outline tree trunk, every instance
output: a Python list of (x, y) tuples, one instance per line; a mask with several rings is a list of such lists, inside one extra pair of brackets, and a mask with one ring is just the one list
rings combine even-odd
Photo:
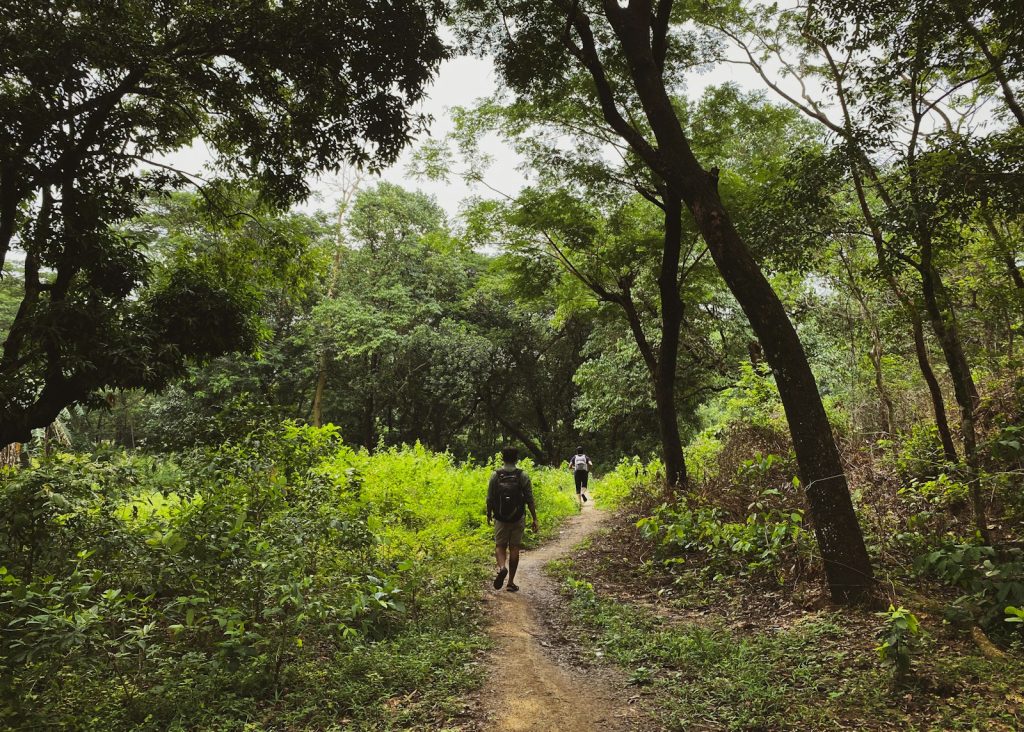
[(678, 354), (683, 307), (679, 291), (679, 267), (681, 255), (682, 219), (682, 207), (679, 196), (663, 195), (665, 215), (665, 234), (658, 280), (660, 307), (661, 343), (656, 351), (648, 338), (632, 295), (630, 280), (619, 280), (619, 291), (612, 291), (593, 279), (585, 276), (555, 247), (560, 260), (566, 268), (603, 301), (615, 304), (622, 309), (650, 377), (655, 404), (667, 486), (684, 490), (687, 486), (687, 474), (683, 449), (679, 431), (675, 397)]
[(903, 308), (908, 318), (911, 322), (916, 359), (930, 394), (936, 426), (941, 440), (945, 459), (953, 463), (960, 462), (952, 437), (952, 433), (948, 423), (942, 390), (931, 366), (924, 335), (922, 318), (917, 306), (908, 295), (904, 292), (890, 266), (881, 230), (873, 213), (868, 205), (858, 160), (851, 161), (851, 172), (860, 209), (868, 225), (879, 265), (892, 292)]
[(944, 354), (953, 384), (955, 397), (960, 409), (962, 435), (968, 484), (970, 488), (976, 529), (984, 542), (991, 545), (992, 540), (987, 524), (987, 514), (979, 482), (975, 419), (979, 398), (957, 328), (952, 308), (945, 301), (943, 285), (938, 271), (927, 260), (921, 269), (922, 287), (926, 311)]
[[(874, 587), (873, 573), (847, 485), (841, 459), (802, 345), (781, 303), (738, 234), (717, 193), (717, 174), (705, 172), (692, 153), (665, 87), (651, 43), (651, 3), (632, 2), (624, 8), (615, 0), (605, 0), (604, 8), (624, 51), (633, 82), (658, 144), (657, 150), (635, 141), (635, 129), (628, 142), (669, 187), (669, 197), (677, 196), (686, 202), (724, 280), (745, 313), (773, 369), (788, 421), (830, 590), (836, 602), (851, 603), (868, 599)], [(615, 128), (622, 120), (607, 119)], [(599, 86), (608, 80), (594, 76)], [(606, 118), (609, 105), (604, 103)]]
[(922, 203), (921, 187), (916, 166), (916, 143), (921, 115), (914, 106), (915, 124), (908, 156), (909, 189), (914, 219), (914, 238), (920, 249), (920, 262), (917, 268), (920, 277), (925, 310), (944, 355), (954, 388), (954, 395), (959, 406), (968, 485), (971, 493), (976, 528), (984, 543), (991, 545), (992, 541), (987, 524), (987, 516), (979, 482), (978, 460), (976, 443), (975, 412), (980, 401), (957, 325), (955, 311), (934, 261), (934, 245), (931, 219)]
[(661, 341), (654, 377), (654, 393), (666, 472), (667, 485), (686, 489), (688, 479), (682, 443), (679, 431), (675, 396), (679, 343), (683, 312), (683, 307), (679, 291), (679, 271), (682, 229), (682, 207), (677, 197), (665, 196), (665, 231), (661, 266), (658, 281), (661, 311)]
[(860, 311), (867, 325), (872, 344), (869, 350), (869, 358), (872, 364), (876, 390), (879, 396), (883, 426), (886, 433), (891, 434), (895, 428), (895, 408), (891, 397), (885, 385), (882, 368), (882, 358), (884, 350), (877, 320), (869, 306), (866, 295), (857, 282), (853, 266), (846, 255), (840, 249), (840, 256), (849, 277), (849, 286), (859, 306)]
[[(617, 302), (623, 308), (632, 333), (642, 355), (652, 382), (652, 389), (654, 397), (667, 486), (686, 488), (687, 474), (683, 449), (679, 432), (675, 401), (675, 359), (669, 367), (663, 349), (657, 356), (648, 341), (629, 291), (625, 290), (621, 298)], [(663, 321), (663, 335), (666, 327)], [(666, 317), (663, 309), (662, 320)]]
[(715, 190), (704, 190), (690, 206), (719, 270), (747, 317), (764, 350), (776, 380), (789, 425), (794, 447), (831, 593), (835, 601), (848, 603), (864, 600), (873, 590), (873, 573), (847, 485), (844, 468), (812, 373), (799, 339), (780, 301), (744, 246), (722, 206)]
[(313, 426), (318, 428), (322, 426), (322, 402), (326, 387), (327, 379), (327, 353), (324, 349), (320, 354), (318, 359), (317, 376), (316, 383), (311, 411), (311, 422)]
[(954, 444), (946, 413), (942, 391), (930, 363), (923, 331), (923, 322), (916, 308), (911, 305), (905, 307), (911, 318), (912, 323), (915, 352), (920, 370), (929, 390), (936, 424), (943, 447), (944, 456), (947, 461), (954, 463), (959, 462), (959, 457)]
[(666, 484), (671, 487), (684, 490), (688, 483), (688, 477), (683, 448), (677, 422), (677, 415), (674, 400), (674, 392), (665, 389), (663, 383), (656, 383), (654, 390), (657, 417), (662, 448), (662, 455), (665, 467)]

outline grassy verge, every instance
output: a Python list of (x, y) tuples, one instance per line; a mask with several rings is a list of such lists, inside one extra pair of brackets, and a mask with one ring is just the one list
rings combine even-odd
[(579, 639), (597, 661), (618, 664), (635, 685), (649, 687), (665, 728), (677, 730), (830, 730), (834, 729), (1015, 730), (1022, 724), (1024, 663), (1014, 658), (990, 659), (964, 648), (951, 649), (941, 638), (928, 638), (916, 664), (915, 677), (905, 686), (894, 688), (888, 671), (879, 666), (874, 651), (875, 620), (871, 615), (824, 612), (806, 614), (784, 627), (772, 627), (773, 618), (765, 617), (761, 627), (733, 627), (712, 613), (697, 619), (679, 619), (623, 600), (622, 594), (610, 598), (593, 589), (597, 577), (581, 578), (572, 561), (552, 564), (551, 570), (561, 582), (575, 625), (590, 631)]

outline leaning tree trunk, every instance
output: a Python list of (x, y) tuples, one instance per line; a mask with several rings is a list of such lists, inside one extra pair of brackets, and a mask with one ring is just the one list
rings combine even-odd
[[(962, 435), (968, 484), (972, 500), (975, 524), (978, 533), (986, 544), (992, 544), (984, 501), (979, 480), (979, 469), (976, 440), (975, 413), (980, 400), (956, 321), (955, 311), (934, 259), (934, 246), (931, 220), (922, 201), (921, 188), (914, 154), (917, 129), (916, 125), (908, 158), (909, 188), (915, 227), (915, 240), (920, 249), (920, 261), (918, 267), (925, 310), (945, 358), (953, 385), (954, 395), (960, 409)], [(919, 122), (921, 116), (915, 112), (915, 123)]]
[(861, 601), (873, 590), (873, 572), (850, 495), (841, 459), (812, 373), (800, 340), (780, 301), (739, 237), (709, 180), (708, 185), (699, 192), (690, 206), (722, 276), (743, 310), (764, 348), (766, 358), (773, 371), (787, 418), (816, 536), (833, 598), (840, 602)]
[(947, 461), (953, 463), (959, 462), (959, 457), (952, 438), (952, 432), (948, 422), (942, 390), (931, 366), (924, 335), (923, 322), (916, 308), (908, 302), (904, 307), (911, 319), (916, 356), (920, 370), (929, 390), (936, 424), (943, 447), (944, 456)]
[[(650, 2), (633, 1), (623, 8), (617, 0), (605, 0), (604, 9), (625, 54), (633, 83), (658, 144), (656, 150), (633, 129), (626, 130), (628, 142), (669, 188), (669, 193), (686, 202), (724, 280), (745, 313), (772, 367), (787, 417), (831, 594), (836, 601), (847, 603), (862, 601), (870, 596), (874, 587), (873, 572), (849, 491), (841, 459), (803, 347), (779, 299), (744, 244), (722, 204), (717, 189), (717, 174), (705, 171), (694, 156), (662, 79), (660, 35), (652, 32)], [(616, 129), (624, 127), (593, 44), (592, 30), (577, 18), (576, 27), (586, 47), (583, 55), (598, 87), (607, 121)], [(659, 54), (652, 48), (652, 34), (659, 45)]]

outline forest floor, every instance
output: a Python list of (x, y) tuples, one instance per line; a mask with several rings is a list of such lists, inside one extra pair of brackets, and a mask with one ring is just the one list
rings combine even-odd
[(596, 674), (607, 667), (626, 677), (631, 693), (648, 716), (647, 730), (685, 730), (689, 732), (754, 732), (858, 730), (877, 732), (899, 730), (1011, 732), (1024, 729), (1024, 659), (1011, 653), (990, 657), (974, 644), (970, 633), (942, 622), (941, 616), (918, 610), (925, 634), (915, 655), (913, 676), (905, 685), (894, 685), (890, 673), (879, 664), (874, 648), (881, 620), (869, 610), (841, 609), (828, 603), (818, 582), (809, 580), (799, 591), (784, 592), (769, 583), (739, 576), (702, 578), (699, 565), (674, 575), (651, 561), (651, 544), (641, 538), (634, 523), (639, 515), (628, 507), (608, 515), (573, 552), (548, 566), (549, 576), (559, 582), (560, 601), (553, 606), (552, 621), (565, 627), (564, 648), (575, 655), (575, 663)]
[(485, 596), (485, 611), (490, 619), (488, 632), (494, 644), (486, 659), (485, 679), (476, 704), (477, 730), (587, 732), (594, 730), (616, 731), (649, 729), (639, 696), (631, 692), (625, 679), (617, 670), (606, 667), (589, 667), (580, 663), (579, 655), (567, 639), (559, 619), (564, 617), (563, 598), (559, 595), (556, 583), (545, 573), (544, 567), (550, 562), (567, 558), (577, 546), (598, 532), (609, 518), (608, 514), (595, 508), (592, 500), (581, 513), (564, 522), (557, 538), (534, 550), (522, 552), (517, 577), (521, 590), (517, 593), (490, 589)]

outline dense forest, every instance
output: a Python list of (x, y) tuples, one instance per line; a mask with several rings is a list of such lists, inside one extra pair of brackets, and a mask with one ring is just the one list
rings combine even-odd
[[(0, 18), (0, 728), (19, 730), (827, 730), (1018, 730), (1024, 719), (1024, 6), (1000, 0), (844, 0), (775, 4), (744, 0), (439, 0), (244, 2), (10, 0)], [(532, 483), (541, 525), (526, 534), (522, 594), (492, 593), (488, 483), (504, 446), (517, 446)], [(442, 135), (421, 109), (445, 63), (469, 55), (492, 70), (494, 94), (459, 100)], [(589, 504), (578, 504), (566, 462), (580, 444), (595, 463)], [(474, 192), (454, 205), (422, 191), (458, 182)], [(523, 186), (496, 160), (495, 145), (514, 152)], [(508, 695), (538, 695), (526, 714), (503, 701)], [(383, 180), (406, 152), (405, 184)], [(205, 151), (194, 170), (174, 157), (187, 149)]]

